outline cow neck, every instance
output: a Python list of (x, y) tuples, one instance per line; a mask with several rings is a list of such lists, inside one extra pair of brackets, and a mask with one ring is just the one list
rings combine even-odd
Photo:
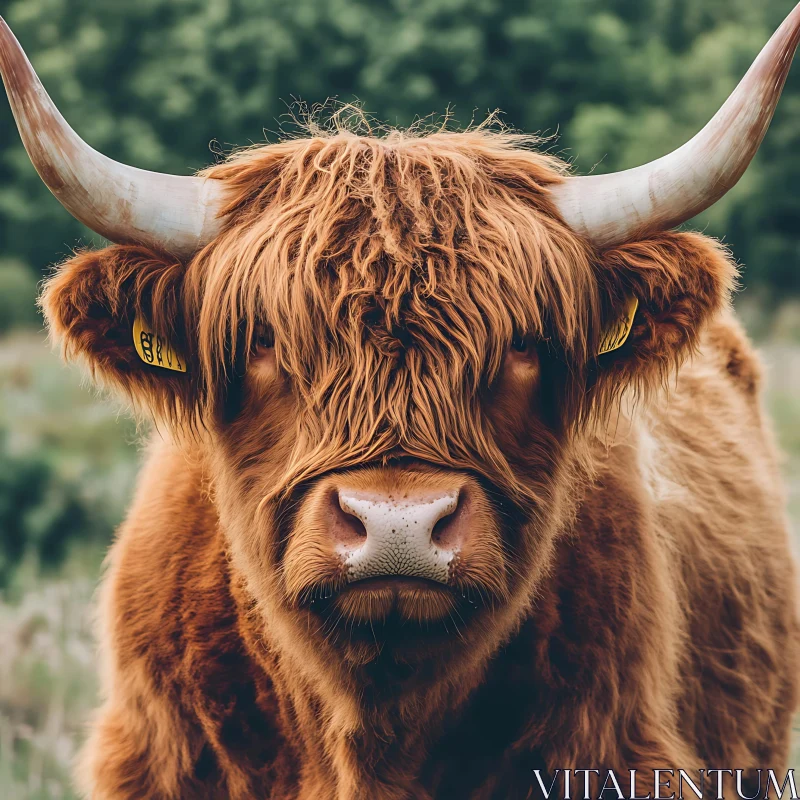
[[(480, 683), (485, 673), (486, 660), (466, 659), (455, 675), (452, 664), (447, 675), (444, 670), (423, 682), (395, 682), (384, 676), (382, 680), (367, 672), (349, 673), (337, 664), (320, 660), (312, 667), (298, 662), (297, 650), (284, 646), (274, 626), (264, 626), (241, 583), (234, 580), (234, 594), (241, 611), (241, 632), (251, 656), (269, 676), (276, 692), (284, 736), (297, 750), (304, 782), (304, 796), (330, 797), (332, 784), (337, 787), (333, 795), (339, 800), (395, 798), (399, 796), (427, 797), (416, 777), (424, 772), (426, 756), (455, 717), (463, 711), (472, 692)], [(401, 786), (408, 793), (397, 795)]]

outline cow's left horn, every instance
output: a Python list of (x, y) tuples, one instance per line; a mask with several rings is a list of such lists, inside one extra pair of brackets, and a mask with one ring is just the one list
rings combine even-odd
[(770, 123), (800, 39), (800, 6), (798, 4), (767, 44), (731, 96), (704, 129), (686, 144), (668, 155), (640, 167), (612, 174), (569, 178), (563, 183), (552, 187), (553, 198), (565, 222), (575, 231), (586, 236), (598, 247), (603, 248), (677, 226), (711, 206), (736, 184), (755, 155)]
[(117, 243), (136, 243), (156, 247), (182, 257), (189, 257), (200, 247), (214, 238), (221, 226), (218, 214), (223, 205), (221, 184), (217, 181), (195, 177), (183, 177), (151, 172), (120, 164), (95, 151), (78, 136), (66, 122), (47, 94), (20, 45), (5, 22), (0, 17), (0, 70), (24, 145), (37, 171), (50, 190), (71, 214), (95, 232)]

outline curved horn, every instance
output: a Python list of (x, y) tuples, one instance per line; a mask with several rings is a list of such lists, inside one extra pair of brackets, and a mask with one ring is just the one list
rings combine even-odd
[(766, 45), (745, 76), (726, 102), (705, 128), (686, 144), (668, 155), (640, 167), (612, 174), (569, 178), (551, 188), (553, 199), (565, 222), (574, 230), (590, 239), (597, 247), (605, 248), (677, 226), (713, 205), (737, 183), (756, 153), (770, 123), (800, 39), (800, 8), (798, 4)]
[(182, 257), (189, 257), (218, 233), (222, 224), (217, 216), (223, 205), (221, 184), (217, 181), (196, 177), (183, 177), (151, 172), (120, 164), (95, 151), (80, 138), (65, 121), (46, 92), (21, 47), (4, 20), (0, 16), (0, 70), (22, 140), (34, 166), (48, 188), (71, 214), (95, 232), (116, 243), (134, 243), (157, 247)]

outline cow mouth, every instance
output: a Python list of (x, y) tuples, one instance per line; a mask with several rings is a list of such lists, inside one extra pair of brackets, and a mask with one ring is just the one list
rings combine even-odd
[(485, 625), (485, 616), (492, 615), (509, 600), (503, 589), (481, 580), (482, 572), (478, 574), (456, 561), (446, 583), (416, 575), (412, 576), (389, 572), (356, 580), (349, 579), (343, 564), (323, 578), (318, 579), (293, 600), (293, 604), (304, 617), (303, 623), (313, 638), (323, 640), (339, 654), (344, 662), (354, 667), (376, 669), (385, 680), (387, 674), (400, 681), (404, 667), (413, 667), (411, 674), (423, 663), (440, 663), (440, 659), (449, 659), (458, 648), (468, 647)]
[(387, 574), (344, 583), (317, 594), (317, 600), (309, 603), (309, 609), (346, 625), (383, 623), (392, 620), (403, 623), (428, 623), (445, 619), (457, 611), (458, 595), (452, 587), (430, 579), (414, 576)]
[(341, 590), (340, 595), (360, 591), (381, 591), (388, 588), (395, 593), (417, 590), (422, 591), (426, 590), (437, 591), (444, 589), (451, 591), (446, 585), (428, 578), (414, 576), (391, 574), (387, 575), (375, 576), (350, 582)]
[(315, 592), (315, 599), (302, 604), (318, 621), (317, 632), (341, 652), (344, 659), (352, 665), (382, 665), (381, 669), (393, 669), (400, 664), (413, 664), (451, 652), (454, 646), (464, 643), (478, 616), (493, 605), (486, 595), (475, 587), (461, 588), (453, 584), (446, 585), (429, 579), (399, 575), (382, 575), (320, 589)]

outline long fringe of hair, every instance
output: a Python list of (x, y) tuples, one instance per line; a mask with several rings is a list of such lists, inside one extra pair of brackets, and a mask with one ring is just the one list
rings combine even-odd
[(600, 301), (590, 249), (561, 223), (549, 203), (547, 187), (562, 180), (563, 162), (530, 150), (530, 137), (481, 127), (464, 132), (391, 132), (380, 138), (341, 130), (240, 152), (205, 174), (228, 184), (231, 226), (190, 264), (184, 287), (187, 307), (196, 314), (197, 354), (208, 398), (229, 376), (234, 341), (251, 339), (256, 323), (273, 326), (278, 365), (294, 378), (301, 405), (296, 455), (287, 468), (287, 485), (311, 477), (321, 463), (328, 469), (379, 457), (399, 447), (411, 455), (469, 467), (478, 459), (508, 484), (518, 483), (492, 440), (479, 405), (480, 393), (498, 372), (513, 332), (554, 339), (575, 369), (587, 364), (597, 338)]

